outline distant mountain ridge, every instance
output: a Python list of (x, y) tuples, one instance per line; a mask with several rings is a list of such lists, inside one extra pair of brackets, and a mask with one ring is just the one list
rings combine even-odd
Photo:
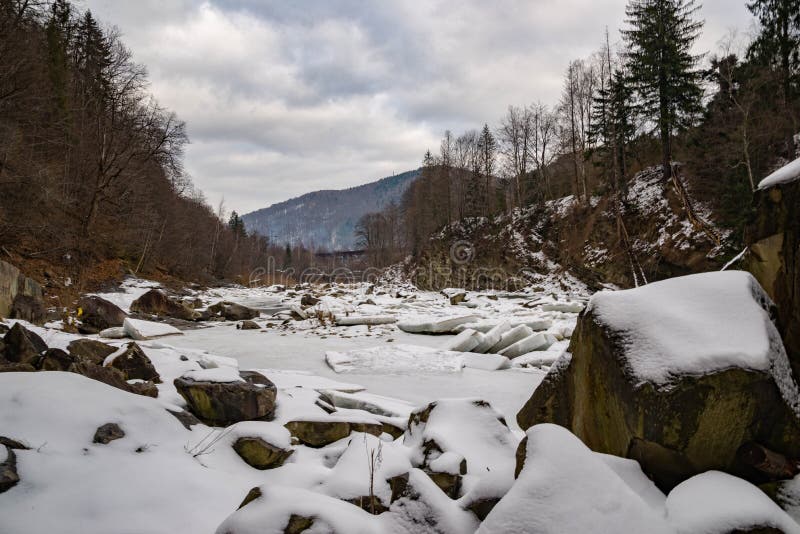
[(292, 245), (302, 244), (306, 246), (333, 251), (356, 249), (355, 226), (359, 219), (367, 213), (380, 211), (391, 202), (399, 203), (408, 186), (419, 176), (421, 170), (417, 169), (381, 179), (377, 181), (343, 190), (323, 190), (313, 192), (243, 215), (242, 219), (248, 231), (260, 234), (279, 244), (288, 243)]

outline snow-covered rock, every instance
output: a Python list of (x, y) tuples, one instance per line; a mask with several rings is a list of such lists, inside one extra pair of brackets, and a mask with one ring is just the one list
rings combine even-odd
[(621, 532), (673, 533), (662, 514), (650, 506), (609, 466), (566, 429), (556, 425), (542, 424), (529, 429), (524, 450), (524, 464), (518, 478), (509, 491), (494, 508), (476, 532), (480, 534), (511, 532), (518, 534), (582, 534), (588, 532), (614, 534)]
[(723, 534), (734, 532), (766, 531), (771, 528), (786, 534), (800, 534), (800, 526), (784, 511), (769, 498), (762, 490), (746, 481), (718, 471), (710, 471), (693, 477), (674, 488), (667, 497), (666, 504), (667, 519), (673, 524), (679, 534)]
[(484, 401), (473, 399), (441, 399), (415, 411), (409, 418), (409, 426), (402, 443), (412, 450), (412, 464), (432, 473), (437, 473), (435, 462), (446, 453), (455, 453), (466, 461), (465, 477), (461, 488), (455, 488), (458, 494), (475, 493), (467, 500), (474, 501), (479, 495), (482, 500), (498, 499), (510, 488), (514, 478), (515, 456), (518, 439), (506, 424), (502, 416)]
[(789, 183), (800, 179), (800, 157), (775, 171), (759, 182), (758, 189), (761, 190), (769, 188), (777, 185)]
[(216, 530), (216, 534), (274, 534), (299, 533), (311, 528), (310, 532), (324, 532), (334, 534), (384, 534), (376, 517), (353, 505), (338, 499), (304, 489), (287, 487), (274, 487), (267, 484), (260, 487), (256, 498), (232, 514)]
[(516, 418), (523, 429), (547, 421), (567, 427), (595, 451), (636, 459), (662, 489), (668, 489), (696, 474), (712, 469), (743, 475), (736, 454), (742, 444), (753, 440), (790, 457), (800, 457), (800, 421), (797, 415), (799, 395), (780, 337), (767, 312), (770, 302), (753, 277), (745, 272), (727, 271), (674, 278), (631, 290), (595, 293), (579, 322), (570, 346), (572, 352), (559, 359)]

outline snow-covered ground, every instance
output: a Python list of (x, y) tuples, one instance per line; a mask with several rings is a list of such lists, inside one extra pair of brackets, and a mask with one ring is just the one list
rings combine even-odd
[[(588, 295), (553, 291), (499, 293), (424, 292), (408, 287), (333, 286), (289, 289), (233, 287), (186, 293), (186, 298), (206, 306), (225, 300), (263, 309), (254, 329), (239, 329), (234, 321), (209, 321), (175, 334), (163, 323), (136, 322), (142, 348), (161, 377), (157, 398), (134, 395), (70, 372), (0, 373), (0, 436), (21, 441), (30, 449), (14, 451), (21, 482), (0, 495), (0, 532), (10, 534), (37, 532), (81, 533), (282, 532), (291, 516), (316, 518), (311, 532), (430, 533), (523, 532), (538, 524), (544, 532), (622, 531), (627, 527), (653, 532), (712, 532), (731, 505), (723, 501), (709, 514), (697, 514), (693, 502), (701, 492), (720, 487), (747, 506), (744, 520), (757, 516), (789, 532), (800, 532), (793, 520), (746, 482), (719, 474), (693, 479), (667, 497), (643, 474), (635, 461), (593, 453), (564, 429), (541, 424), (527, 431), (529, 461), (515, 484), (516, 449), (525, 435), (516, 424), (516, 414), (566, 347)], [(278, 388), (274, 421), (244, 421), (222, 429), (196, 424), (187, 429), (171, 413), (187, 407), (172, 381), (182, 376), (221, 384), (240, 383), (239, 370), (258, 370)], [(381, 436), (354, 430), (318, 449), (289, 436), (290, 422), (358, 425)], [(264, 470), (252, 468), (233, 449), (239, 438), (256, 438), (291, 454), (282, 466)], [(127, 311), (134, 299), (158, 284), (131, 278), (117, 293), (101, 294)], [(64, 349), (80, 335), (62, 332), (56, 322), (43, 328), (25, 324), (51, 347)], [(117, 423), (126, 435), (107, 444), (93, 443), (94, 430), (108, 423)], [(497, 509), (482, 525), (475, 510), (508, 494)], [(335, 326), (343, 316), (357, 322), (369, 317), (389, 318), (380, 325)], [(371, 489), (386, 513), (372, 516), (364, 502)], [(236, 511), (246, 494), (255, 487), (255, 501)], [(131, 339), (102, 339), (121, 350)], [(599, 297), (626, 303), (624, 293)], [(7, 449), (0, 445), (0, 463), (8, 459)], [(410, 332), (444, 330), (438, 336)], [(397, 492), (398, 476), (409, 489)], [(517, 356), (519, 347), (537, 348)], [(374, 470), (374, 487), (369, 486), (371, 466)], [(477, 352), (453, 351), (458, 345)]]

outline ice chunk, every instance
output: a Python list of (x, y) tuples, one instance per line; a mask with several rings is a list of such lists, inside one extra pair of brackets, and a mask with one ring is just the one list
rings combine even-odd
[(471, 352), (462, 353), (464, 367), (491, 371), (507, 369), (511, 366), (511, 362), (507, 357), (496, 354), (483, 354)]
[(497, 353), (519, 341), (528, 337), (534, 334), (534, 331), (525, 325), (520, 325), (513, 328), (502, 335), (500, 341), (491, 348), (489, 352)]
[(159, 323), (129, 318), (126, 318), (123, 323), (123, 328), (127, 336), (135, 340), (143, 340), (172, 335), (180, 335), (183, 333), (176, 328), (166, 323)]
[(414, 372), (441, 373), (460, 372), (464, 365), (461, 353), (450, 351), (444, 351), (420, 346), (398, 345), (377, 347), (366, 349), (356, 349), (346, 352), (326, 351), (326, 362), (336, 373), (377, 373), (381, 374)]
[(502, 335), (512, 329), (508, 321), (503, 321), (485, 333), (484, 337), (477, 346), (472, 349), (473, 352), (480, 353), (486, 353), (495, 345), (500, 342)]
[(397, 324), (400, 329), (409, 333), (432, 334), (442, 334), (451, 332), (459, 325), (476, 321), (478, 317), (474, 315), (466, 315), (462, 316), (448, 317), (424, 316), (419, 316), (407, 318), (401, 321)]
[(443, 350), (452, 351), (467, 352), (471, 351), (483, 341), (483, 334), (471, 329), (465, 329), (452, 339), (447, 341), (442, 348)]
[(517, 357), (532, 351), (544, 351), (556, 341), (555, 337), (550, 334), (544, 333), (537, 333), (520, 340), (500, 351), (501, 355), (511, 358)]
[(113, 327), (102, 330), (98, 333), (99, 337), (107, 339), (120, 339), (128, 337), (128, 335), (123, 327)]
[(361, 316), (352, 315), (350, 316), (345, 316), (337, 317), (335, 322), (339, 326), (345, 326), (366, 325), (371, 326), (397, 323), (397, 319), (393, 316), (385, 315)]
[(541, 305), (540, 309), (544, 311), (554, 311), (568, 313), (580, 313), (585, 306), (583, 302), (562, 302), (546, 303)]

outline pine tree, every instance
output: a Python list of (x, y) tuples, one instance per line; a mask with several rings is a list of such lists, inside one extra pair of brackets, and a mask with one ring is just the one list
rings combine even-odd
[(698, 58), (691, 53), (691, 47), (699, 36), (703, 22), (693, 19), (699, 9), (694, 0), (630, 0), (626, 10), (628, 29), (622, 31), (628, 46), (627, 58), (632, 87), (639, 96), (639, 110), (643, 116), (653, 121), (659, 133), (662, 147), (662, 164), (665, 178), (671, 177), (672, 135), (678, 130), (689, 126), (700, 109), (702, 93), (699, 83), (700, 75), (696, 68)]
[(491, 215), (494, 211), (493, 205), (492, 184), (492, 178), (494, 171), (494, 167), (497, 148), (497, 142), (488, 125), (484, 124), (479, 140), (480, 164), (480, 171), (484, 179), (484, 188), (482, 198), (484, 205), (485, 215)]
[(77, 46), (78, 68), (83, 76), (87, 94), (97, 97), (102, 100), (106, 97), (111, 83), (107, 73), (112, 61), (112, 54), (111, 45), (97, 22), (88, 10), (80, 22), (78, 29)]
[(49, 76), (52, 84), (56, 107), (60, 115), (66, 114), (67, 108), (67, 89), (69, 81), (69, 48), (71, 44), (73, 27), (72, 16), (72, 5), (66, 0), (57, 0), (50, 6), (50, 15), (45, 28), (47, 42), (49, 66)]
[(748, 56), (769, 65), (777, 67), (780, 72), (784, 92), (786, 97), (790, 99), (794, 92), (794, 85), (800, 75), (800, 0), (754, 0), (746, 4), (751, 13), (758, 18), (761, 31), (748, 50)]
[(233, 211), (229, 219), (228, 224), (229, 227), (233, 233), (237, 238), (247, 238), (247, 233), (245, 227), (244, 222), (241, 218), (236, 211)]

